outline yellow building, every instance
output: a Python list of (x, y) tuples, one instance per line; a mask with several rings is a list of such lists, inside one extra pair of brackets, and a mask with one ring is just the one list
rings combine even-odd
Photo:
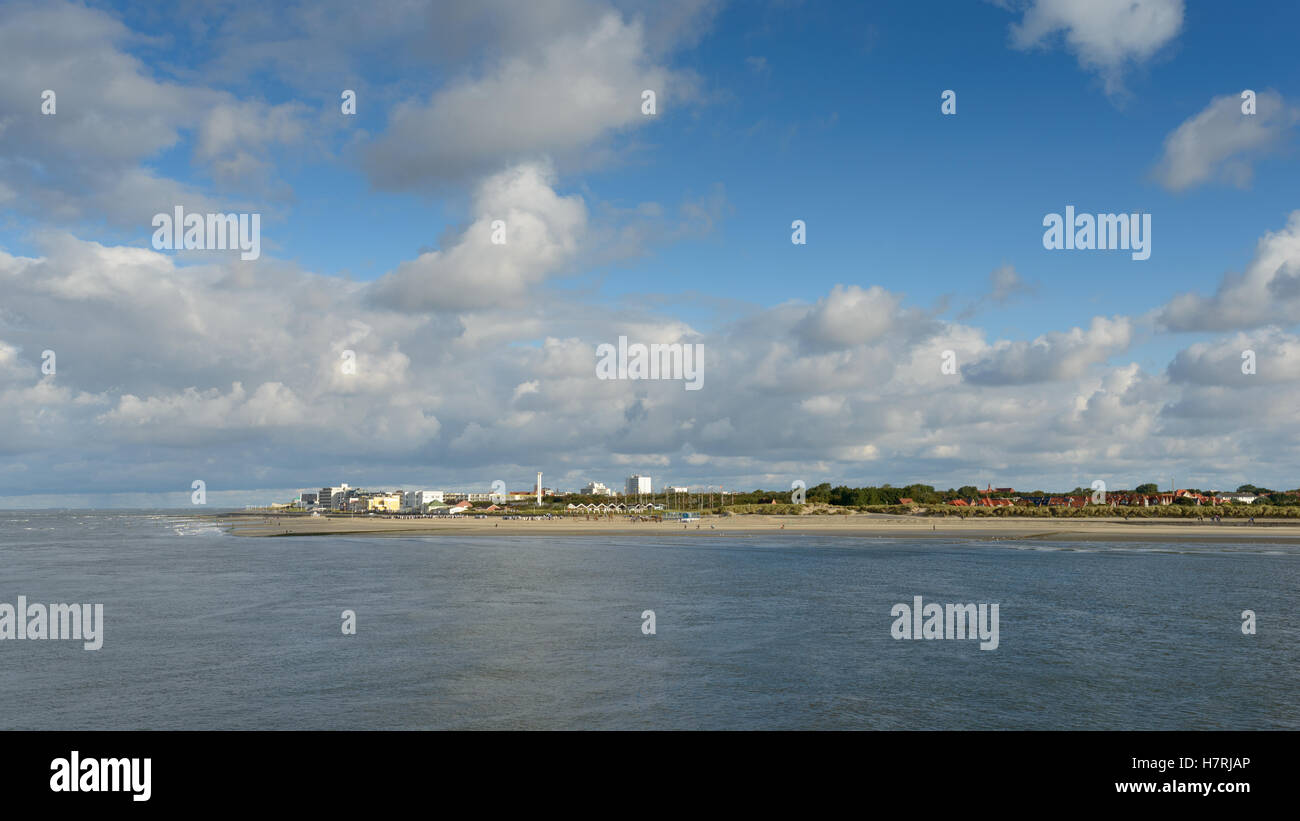
[(367, 511), (393, 512), (398, 512), (402, 507), (402, 497), (400, 493), (391, 493), (393, 494), (377, 495), (369, 497), (367, 501)]

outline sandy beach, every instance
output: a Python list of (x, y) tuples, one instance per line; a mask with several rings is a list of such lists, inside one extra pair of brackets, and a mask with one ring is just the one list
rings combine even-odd
[(746, 535), (764, 533), (838, 535), (849, 537), (966, 539), (980, 541), (1029, 540), (1300, 544), (1300, 522), (1258, 520), (1253, 526), (1242, 519), (1217, 523), (1180, 519), (1153, 520), (1091, 519), (990, 519), (928, 518), (871, 514), (827, 516), (788, 516), (742, 515), (708, 518), (692, 524), (580, 519), (518, 520), (461, 518), (407, 519), (240, 515), (217, 517), (235, 536), (270, 537), (326, 535), (407, 535), (484, 533), (498, 535), (528, 533), (555, 535), (605, 534), (629, 535), (678, 533)]

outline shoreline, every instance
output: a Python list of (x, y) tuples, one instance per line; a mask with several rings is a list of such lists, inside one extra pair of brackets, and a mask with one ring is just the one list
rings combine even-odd
[(1118, 519), (1048, 520), (1036, 519), (942, 519), (870, 514), (818, 516), (741, 515), (709, 518), (685, 526), (680, 523), (556, 518), (552, 520), (338, 518), (235, 514), (215, 517), (229, 535), (257, 538), (310, 536), (479, 534), (492, 535), (661, 535), (680, 534), (713, 535), (802, 534), (884, 538), (968, 540), (993, 542), (1031, 540), (1227, 543), (1267, 543), (1300, 545), (1300, 522), (1275, 520), (1255, 523), (1228, 521), (1217, 523), (1180, 519), (1129, 521)]

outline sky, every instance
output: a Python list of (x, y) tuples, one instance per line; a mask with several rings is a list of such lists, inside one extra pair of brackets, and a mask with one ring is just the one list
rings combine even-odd
[[(0, 3), (0, 507), (184, 506), (201, 480), (209, 504), (259, 504), (339, 482), (368, 488), (529, 489), (536, 471), (560, 490), (648, 473), (655, 484), (782, 489), (796, 482), (1068, 489), (1088, 485), (1295, 488), (1300, 387), (1300, 65), (1293, 53), (1300, 8), (1288, 3), (1188, 3), (1183, 0), (973, 0), (945, 4), (699, 0), (548, 0), (544, 2), (78, 3)], [(1045, 248), (1045, 217), (1081, 213), (1150, 215), (1150, 253)], [(260, 253), (157, 247), (154, 219), (183, 213), (260, 215)], [(701, 345), (703, 379), (600, 379), (599, 345), (629, 343)]]

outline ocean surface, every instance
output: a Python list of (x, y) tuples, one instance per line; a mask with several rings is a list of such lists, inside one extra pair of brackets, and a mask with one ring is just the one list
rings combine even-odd
[[(103, 649), (86, 652), (79, 641), (0, 640), (0, 729), (1215, 729), (1300, 728), (1299, 547), (1278, 545), (990, 543), (791, 534), (725, 535), (695, 530), (639, 536), (369, 537), (237, 538), (205, 523), (152, 512), (0, 512), (0, 602), (103, 603)], [(999, 603), (999, 647), (985, 652), (972, 640), (895, 640), (891, 608), (918, 595), (928, 603)], [(1241, 611), (1257, 613), (1257, 635), (1243, 635)], [(342, 611), (356, 612), (356, 635), (342, 634)], [(644, 610), (655, 611), (655, 635), (642, 634)]]

